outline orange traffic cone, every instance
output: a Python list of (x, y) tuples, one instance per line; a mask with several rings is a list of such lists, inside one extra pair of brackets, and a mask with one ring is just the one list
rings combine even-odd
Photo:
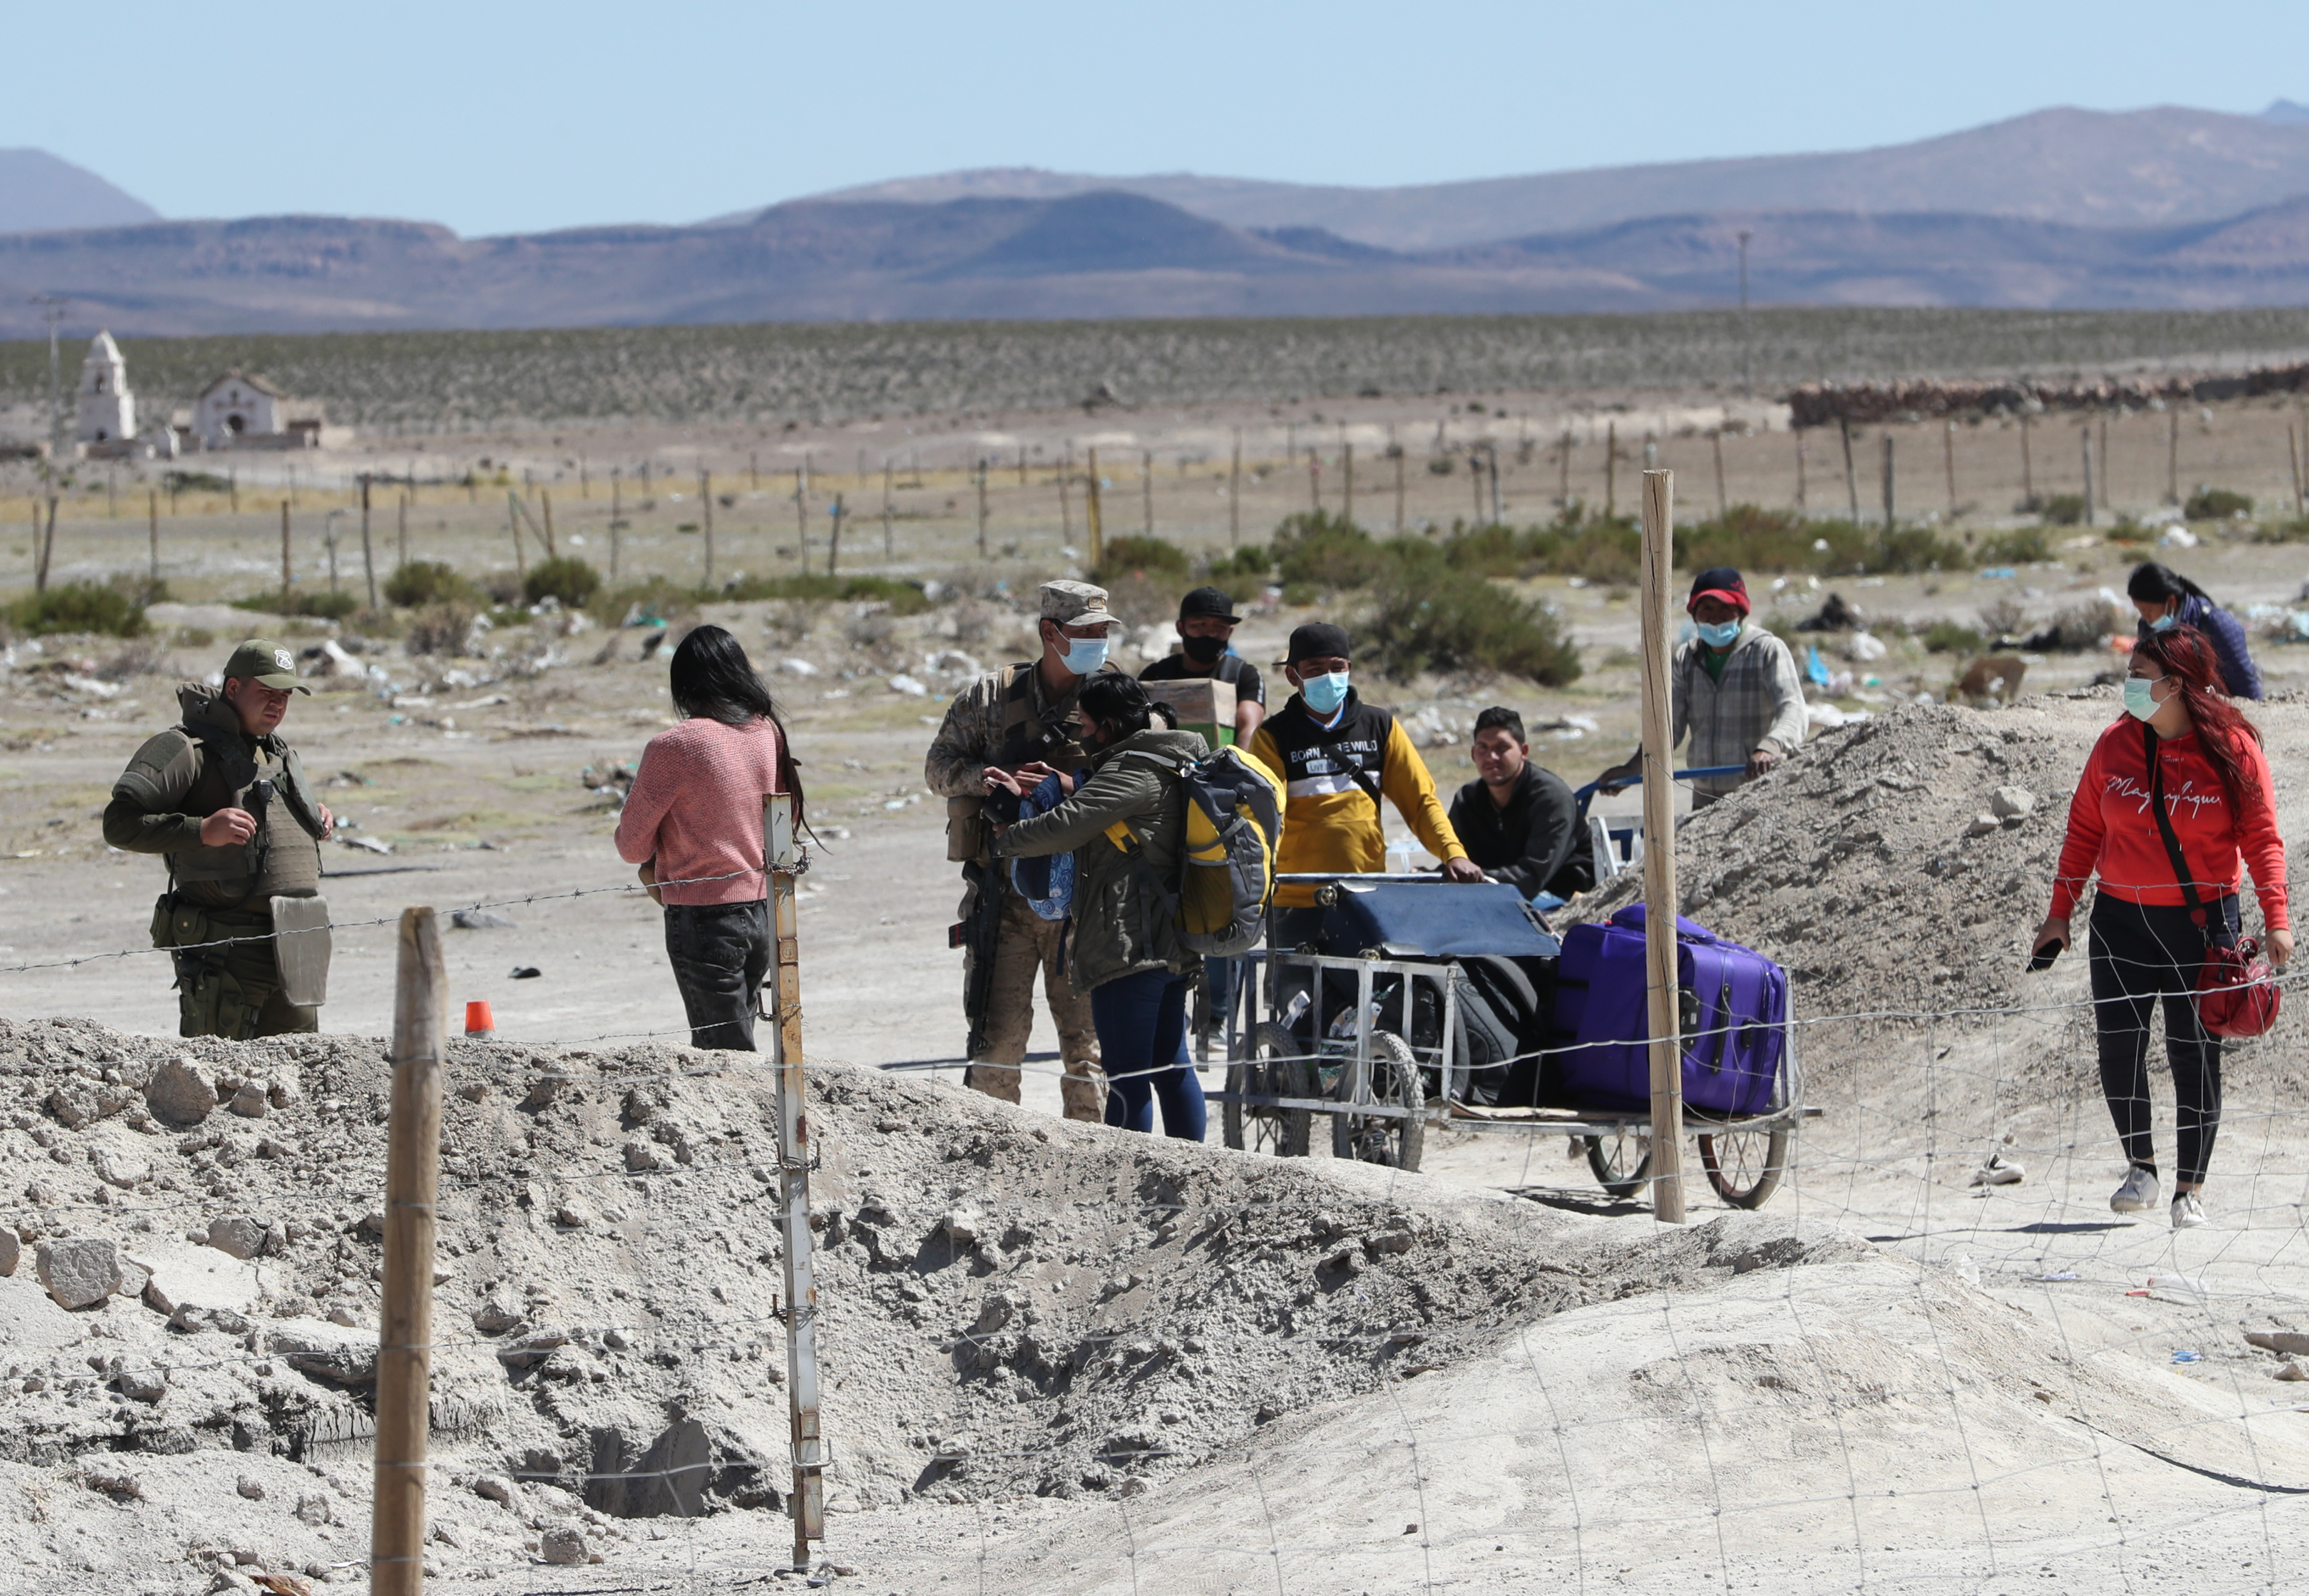
[(494, 1036), (495, 1030), (494, 1021), (490, 1005), (488, 1001), (471, 1001), (466, 1005), (465, 1033), (469, 1037)]

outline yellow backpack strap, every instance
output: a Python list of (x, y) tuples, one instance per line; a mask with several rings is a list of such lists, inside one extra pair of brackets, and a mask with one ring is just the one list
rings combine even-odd
[(1118, 850), (1127, 854), (1131, 853), (1137, 841), (1137, 837), (1126, 822), (1118, 820), (1106, 828), (1103, 834)]

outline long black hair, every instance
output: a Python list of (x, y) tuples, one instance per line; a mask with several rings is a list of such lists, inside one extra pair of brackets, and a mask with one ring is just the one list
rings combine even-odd
[(1150, 699), (1140, 681), (1122, 672), (1103, 672), (1093, 676), (1079, 690), (1077, 702), (1081, 711), (1093, 724), (1112, 724), (1123, 737), (1148, 729), (1150, 722)]
[(2128, 580), (2127, 595), (2133, 600), (2159, 604), (2177, 597), (2192, 596), (2212, 602), (2210, 594), (2190, 579), (2160, 562), (2143, 562), (2133, 569)]
[(738, 727), (758, 718), (769, 720), (777, 732), (780, 785), (794, 801), (796, 826), (802, 824), (803, 791), (790, 739), (773, 697), (753, 668), (739, 641), (719, 625), (702, 624), (690, 630), (673, 653), (669, 678), (673, 704), (687, 717), (707, 717)]

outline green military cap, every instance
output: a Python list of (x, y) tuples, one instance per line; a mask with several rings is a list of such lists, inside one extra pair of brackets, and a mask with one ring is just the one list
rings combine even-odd
[(228, 679), (251, 680), (266, 688), (283, 690), (291, 690), (309, 695), (311, 690), (297, 678), (294, 654), (267, 640), (250, 638), (238, 645), (221, 672)]

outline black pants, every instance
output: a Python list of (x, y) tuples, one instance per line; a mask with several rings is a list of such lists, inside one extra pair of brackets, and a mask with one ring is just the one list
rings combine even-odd
[[(2097, 894), (2090, 917), (2089, 963), (2103, 1089), (2126, 1157), (2134, 1165), (2154, 1169), (2148, 1061), (2150, 1018), (2158, 995), (2164, 994), (2166, 1048), (2175, 1091), (2179, 1184), (2194, 1186), (2203, 1180), (2220, 1118), (2220, 1042), (2201, 1030), (2192, 996), (2204, 958), (2205, 935), (2184, 906), (2138, 905), (2105, 893)], [(2209, 921), (2234, 934), (2239, 924), (2238, 899), (2231, 895), (2207, 907)]]
[(767, 901), (764, 899), (740, 903), (664, 907), (667, 949), (696, 1047), (754, 1052), (757, 997), (770, 967), (772, 945)]

